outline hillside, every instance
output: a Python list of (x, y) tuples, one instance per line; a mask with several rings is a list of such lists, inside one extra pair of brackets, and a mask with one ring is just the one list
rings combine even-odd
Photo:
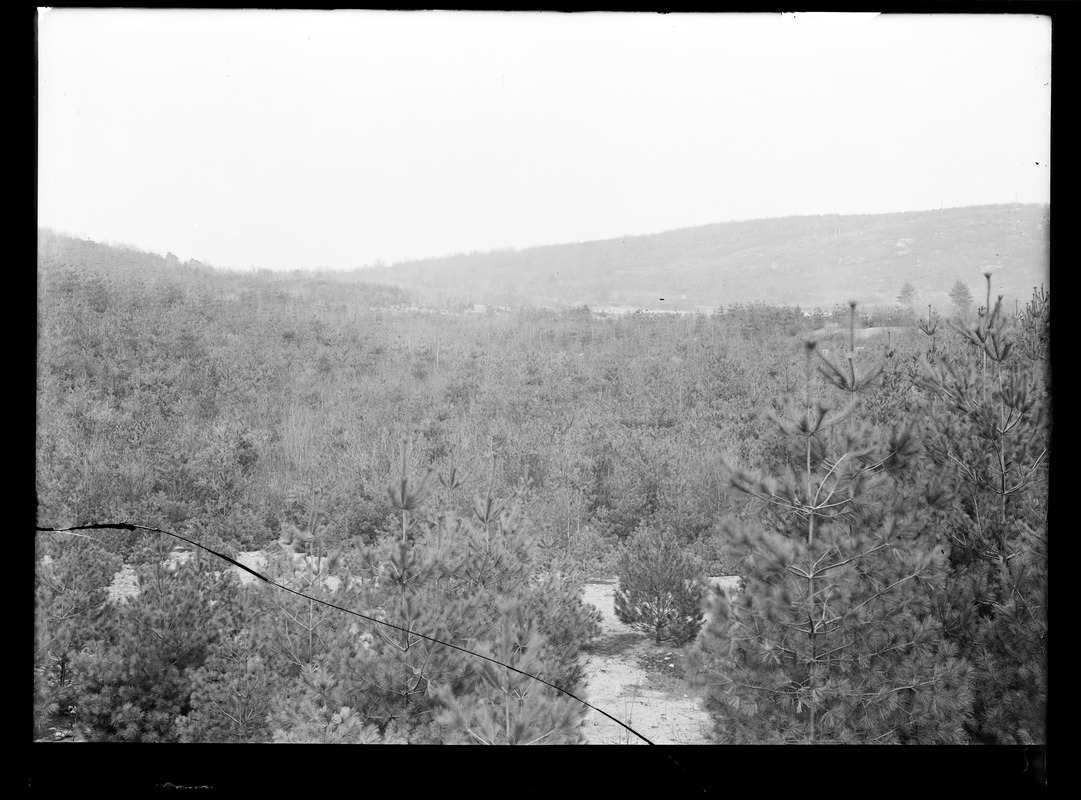
[(978, 293), (984, 266), (997, 266), (996, 286), (1010, 305), (1015, 298), (1023, 303), (1036, 285), (1049, 286), (1049, 208), (1031, 204), (984, 206), (876, 215), (814, 216), (720, 223), (643, 236), (428, 259), (356, 270), (351, 275), (358, 280), (386, 282), (411, 290), (430, 303), (479, 303), (499, 305), (604, 305), (691, 310), (759, 301), (806, 306), (833, 306), (842, 298), (853, 297), (865, 304), (892, 304), (906, 281), (918, 290), (920, 302), (948, 308), (948, 289), (960, 279)]

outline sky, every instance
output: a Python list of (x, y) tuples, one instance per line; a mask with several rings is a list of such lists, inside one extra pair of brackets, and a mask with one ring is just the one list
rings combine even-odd
[(38, 10), (38, 223), (55, 230), (231, 268), (340, 269), (433, 256), (638, 235), (715, 222), (793, 215), (878, 213), (1011, 202), (1050, 202), (1050, 19), (1033, 15), (718, 14), (64, 9)]

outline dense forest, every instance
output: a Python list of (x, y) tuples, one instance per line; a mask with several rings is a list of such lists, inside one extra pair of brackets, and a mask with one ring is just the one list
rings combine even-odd
[[(1049, 295), (1036, 285), (1019, 304), (999, 302), (998, 271), (953, 288), (947, 313), (897, 278), (873, 313), (842, 295), (818, 303), (824, 311), (750, 301), (695, 314), (598, 314), (585, 306), (463, 313), (385, 283), (315, 273), (241, 273), (40, 231), (37, 273), (37, 524), (42, 529), (120, 520), (170, 530), (228, 555), (259, 550), (268, 554), (267, 573), (288, 587), (397, 626), (372, 625), (265, 584), (244, 585), (207, 553), (143, 531), (99, 530), (87, 536), (37, 534), (33, 736), (65, 724), (95, 742), (575, 743), (583, 708), (565, 695), (582, 687), (581, 653), (597, 635), (597, 619), (578, 591), (590, 577), (620, 575), (619, 613), (681, 646), (689, 682), (703, 688), (717, 742), (1045, 743), (1047, 515), (1050, 435)], [(136, 569), (139, 593), (125, 601), (110, 601), (107, 587), (124, 564)], [(707, 591), (702, 576), (742, 575), (742, 593)], [(456, 643), (493, 660), (482, 661), (432, 640)]]

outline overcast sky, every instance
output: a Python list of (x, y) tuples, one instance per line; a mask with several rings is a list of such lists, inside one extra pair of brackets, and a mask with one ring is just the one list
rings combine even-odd
[(373, 262), (649, 233), (706, 223), (798, 214), (887, 212), (992, 203), (1049, 201), (1050, 20), (1032, 15), (717, 15), (56, 9), (39, 14), (39, 224), (67, 232), (237, 268), (350, 268)]

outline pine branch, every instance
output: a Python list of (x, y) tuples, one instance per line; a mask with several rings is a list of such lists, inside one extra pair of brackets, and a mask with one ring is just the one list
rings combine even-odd
[(823, 574), (828, 571), (866, 557), (887, 547), (888, 545), (884, 543), (869, 550), (862, 552), (842, 561), (830, 565), (814, 572), (815, 576)]
[(845, 613), (829, 620), (824, 624), (833, 624), (853, 614), (861, 608), (876, 599), (883, 596), (892, 589), (902, 583), (918, 576), (919, 573), (914, 573), (891, 584), (884, 589), (877, 592)]

